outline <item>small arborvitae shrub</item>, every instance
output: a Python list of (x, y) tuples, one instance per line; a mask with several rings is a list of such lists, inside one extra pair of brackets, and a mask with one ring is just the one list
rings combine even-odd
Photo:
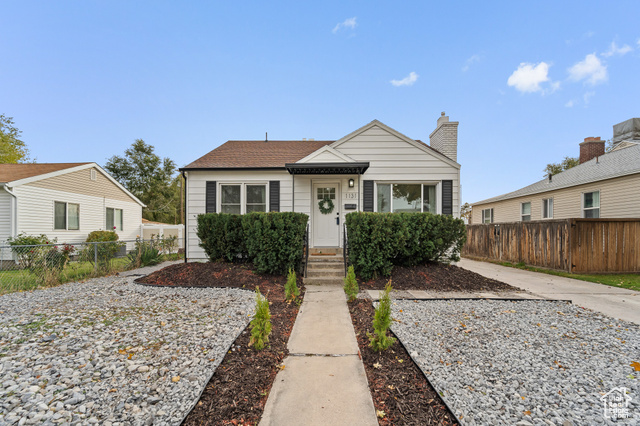
[(344, 290), (348, 298), (348, 301), (351, 302), (355, 301), (359, 292), (359, 289), (354, 270), (354, 266), (349, 266), (348, 270), (347, 275), (344, 279)]
[(289, 269), (287, 280), (285, 287), (285, 298), (288, 300), (295, 300), (300, 294), (299, 288), (297, 286), (297, 278), (295, 273), (293, 269)]
[(373, 322), (374, 334), (368, 333), (367, 334), (370, 340), (370, 346), (376, 351), (385, 350), (392, 346), (396, 339), (388, 335), (387, 332), (391, 324), (391, 303), (389, 294), (392, 289), (391, 285), (391, 281), (389, 281), (379, 301), (378, 307), (376, 308)]
[(261, 294), (258, 287), (256, 287), (256, 312), (251, 324), (252, 327), (251, 332), (251, 338), (249, 344), (257, 350), (263, 350), (268, 342), (268, 338), (271, 332), (272, 326), (270, 319), (270, 314), (269, 303), (266, 297)]

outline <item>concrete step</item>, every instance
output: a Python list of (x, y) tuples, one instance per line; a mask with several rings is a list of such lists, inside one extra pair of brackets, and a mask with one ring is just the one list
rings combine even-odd
[(310, 255), (309, 257), (309, 261), (310, 263), (315, 262), (332, 262), (336, 263), (344, 261), (344, 257), (342, 255), (320, 256), (316, 256)]
[(340, 268), (341, 269), (315, 269), (309, 268), (307, 271), (307, 277), (332, 277), (340, 279), (344, 277), (344, 269)]
[(308, 277), (304, 279), (304, 285), (315, 285), (336, 286), (340, 286), (340, 287), (344, 286), (343, 278), (329, 277)]
[(317, 253), (329, 254), (337, 254), (342, 255), (344, 249), (340, 248), (310, 248), (309, 251), (310, 255), (313, 255)]
[(313, 269), (317, 270), (324, 269), (339, 269), (344, 270), (344, 266), (343, 262), (311, 262), (310, 260), (308, 267), (309, 270)]

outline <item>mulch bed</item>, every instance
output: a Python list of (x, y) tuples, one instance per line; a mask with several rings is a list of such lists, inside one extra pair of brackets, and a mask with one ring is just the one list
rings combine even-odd
[(446, 265), (439, 263), (430, 263), (411, 267), (395, 266), (392, 271), (391, 277), (379, 277), (368, 281), (358, 280), (360, 289), (383, 290), (387, 282), (391, 279), (393, 289), (400, 290), (449, 291), (469, 292), (482, 291), (519, 291), (521, 290), (502, 282), (488, 278), (474, 272), (452, 265)]
[(458, 425), (457, 421), (447, 408), (438, 394), (428, 382), (421, 371), (415, 364), (403, 346), (397, 341), (387, 351), (375, 352), (369, 346), (369, 339), (366, 332), (373, 333), (372, 322), (375, 310), (370, 300), (360, 299), (348, 304), (366, 372), (370, 390), (376, 411), (384, 411), (384, 417), (378, 419), (380, 425)]
[[(199, 402), (185, 420), (184, 425), (257, 425), (262, 414), (270, 389), (278, 370), (278, 366), (288, 353), (286, 346), (299, 309), (297, 303), (288, 303), (284, 301), (284, 286), (287, 278), (280, 276), (253, 274), (250, 264), (208, 263), (189, 263), (173, 265), (136, 280), (141, 283), (162, 286), (205, 287), (231, 287), (252, 290), (259, 286), (261, 293), (267, 296), (270, 303), (272, 330), (267, 348), (258, 352), (249, 347), (250, 328), (245, 329), (232, 346), (206, 387)], [(302, 278), (298, 277), (298, 286), (303, 296)]]

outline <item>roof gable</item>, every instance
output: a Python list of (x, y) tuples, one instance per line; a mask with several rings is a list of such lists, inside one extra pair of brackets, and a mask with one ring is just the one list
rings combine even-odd
[(356, 162), (354, 159), (347, 156), (333, 148), (329, 145), (325, 145), (316, 151), (296, 162), (299, 163), (343, 163), (341, 162), (349, 163)]
[(460, 164), (454, 161), (441, 153), (430, 146), (423, 142), (412, 139), (377, 120), (373, 120), (373, 121), (351, 133), (336, 141), (329, 146), (339, 151), (339, 147), (343, 144), (368, 131), (376, 127), (388, 133), (414, 147), (456, 168), (460, 168)]

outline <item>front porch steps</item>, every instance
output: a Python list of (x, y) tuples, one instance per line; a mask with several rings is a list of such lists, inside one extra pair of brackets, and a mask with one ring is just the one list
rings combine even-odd
[(309, 263), (307, 269), (307, 276), (304, 280), (305, 285), (343, 286), (343, 279), (345, 275), (344, 268), (344, 259), (341, 253), (337, 253), (339, 249), (335, 249), (335, 254), (322, 255), (314, 254), (314, 250), (323, 250), (323, 252), (328, 249), (311, 249), (309, 259)]

